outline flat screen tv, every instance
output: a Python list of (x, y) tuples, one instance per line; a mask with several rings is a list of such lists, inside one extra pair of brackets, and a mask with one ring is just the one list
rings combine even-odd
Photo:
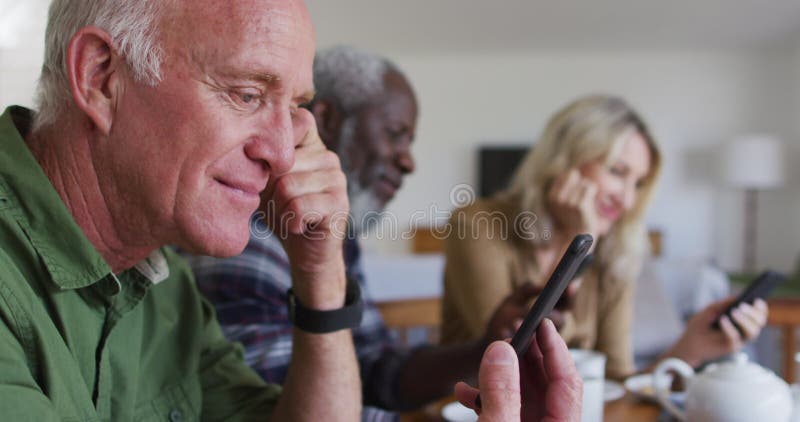
[(487, 197), (507, 187), (514, 172), (524, 157), (530, 149), (530, 145), (507, 145), (503, 146), (488, 146), (480, 147), (479, 152), (479, 195), (482, 197)]

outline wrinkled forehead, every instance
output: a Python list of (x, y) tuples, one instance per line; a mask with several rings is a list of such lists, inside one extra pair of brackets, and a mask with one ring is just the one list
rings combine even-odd
[(234, 61), (239, 63), (254, 62), (267, 58), (273, 64), (275, 60), (288, 62), (297, 54), (303, 55), (303, 62), (313, 63), (314, 32), (307, 9), (301, 0), (178, 0), (172, 12), (167, 14), (162, 24), (162, 36), (166, 41), (166, 48), (175, 47), (189, 51), (195, 58), (213, 62)]

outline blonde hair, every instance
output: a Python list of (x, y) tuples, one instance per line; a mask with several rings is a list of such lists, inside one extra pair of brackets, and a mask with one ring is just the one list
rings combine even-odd
[[(603, 158), (608, 162), (613, 161), (624, 143), (632, 134), (639, 133), (646, 141), (651, 157), (650, 167), (637, 192), (636, 202), (631, 210), (623, 215), (603, 238), (597, 239), (596, 258), (597, 268), (608, 276), (620, 280), (633, 280), (637, 275), (648, 246), (643, 219), (645, 209), (651, 198), (652, 192), (660, 172), (661, 158), (659, 150), (644, 121), (624, 100), (613, 96), (595, 95), (580, 98), (568, 104), (551, 118), (535, 146), (527, 155), (514, 175), (509, 188), (498, 195), (517, 207), (517, 212), (532, 212), (537, 214), (539, 227), (552, 231), (554, 222), (546, 204), (548, 189), (556, 177), (585, 163)], [(547, 241), (541, 235), (530, 241), (543, 246)]]

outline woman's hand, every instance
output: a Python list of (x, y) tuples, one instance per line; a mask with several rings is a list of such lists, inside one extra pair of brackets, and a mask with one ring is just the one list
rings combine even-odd
[(731, 318), (724, 316), (720, 317), (719, 329), (713, 327), (714, 321), (737, 299), (733, 297), (711, 304), (691, 318), (682, 336), (669, 351), (665, 357), (672, 356), (680, 358), (693, 366), (698, 366), (706, 361), (716, 359), (739, 350), (747, 342), (756, 338), (767, 322), (768, 308), (766, 302), (760, 299), (756, 300), (753, 305), (742, 303), (731, 312)]
[(595, 183), (583, 177), (577, 169), (573, 169), (557, 177), (549, 188), (548, 199), (549, 210), (555, 218), (560, 229), (564, 231), (565, 238), (571, 240), (573, 236), (582, 233), (587, 233), (596, 238), (598, 228), (595, 201), (597, 193), (597, 187)]

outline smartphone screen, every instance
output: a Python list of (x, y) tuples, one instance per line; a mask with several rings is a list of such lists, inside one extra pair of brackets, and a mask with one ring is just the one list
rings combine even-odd
[(573, 278), (592, 244), (594, 238), (587, 234), (582, 234), (575, 237), (565, 252), (533, 306), (520, 327), (511, 340), (511, 344), (520, 357), (526, 352), (531, 343), (531, 339), (543, 318), (551, 312), (566, 288)]

